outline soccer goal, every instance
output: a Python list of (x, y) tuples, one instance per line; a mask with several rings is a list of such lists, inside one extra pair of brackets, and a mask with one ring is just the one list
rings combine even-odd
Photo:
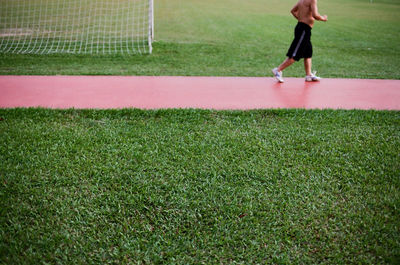
[(134, 54), (151, 53), (154, 34), (154, 16), (153, 0), (0, 0), (0, 53), (28, 53), (37, 54), (60, 53), (85, 54)]

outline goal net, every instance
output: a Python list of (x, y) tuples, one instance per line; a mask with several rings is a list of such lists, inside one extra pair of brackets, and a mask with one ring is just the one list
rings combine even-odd
[(36, 54), (59, 53), (88, 54), (126, 54), (151, 53), (152, 49), (153, 29), (153, 0), (0, 0), (0, 53), (31, 53)]

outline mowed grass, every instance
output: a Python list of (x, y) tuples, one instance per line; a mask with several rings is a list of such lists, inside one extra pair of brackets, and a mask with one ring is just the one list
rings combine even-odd
[(261, 110), (255, 111), (160, 110), (154, 111), (128, 110), (77, 110), (1, 109), (0, 115), (0, 263), (5, 264), (278, 264), (398, 264), (400, 260), (400, 158), (400, 112), (352, 111)]
[[(270, 69), (281, 63), (293, 38), (293, 32), (296, 21), (289, 12), (296, 0), (223, 0), (219, 1), (207, 0), (198, 1), (190, 0), (155, 0), (155, 36), (154, 51), (152, 55), (127, 56), (115, 55), (0, 55), (0, 74), (79, 75), (187, 75), (214, 76), (270, 76)], [(353, 0), (339, 0), (335, 1), (319, 0), (319, 13), (329, 15), (328, 23), (317, 22), (313, 30), (314, 60), (314, 67), (323, 77), (400, 79), (400, 55), (400, 1), (396, 0)], [(304, 76), (302, 61), (285, 71), (286, 76)]]

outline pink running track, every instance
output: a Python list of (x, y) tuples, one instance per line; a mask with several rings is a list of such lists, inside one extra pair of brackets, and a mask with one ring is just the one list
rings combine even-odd
[(172, 108), (193, 108), (227, 110), (239, 110), (277, 108), (331, 109), (355, 109), (400, 110), (400, 80), (342, 79), (324, 79), (320, 82), (311, 83), (305, 82), (303, 78), (286, 78), (284, 84), (279, 84), (273, 78), (251, 77), (180, 77), (164, 76), (158, 77), (140, 76), (0, 76), (0, 108), (31, 107), (38, 107), (62, 109), (68, 108), (87, 109), (134, 108), (149, 109)]

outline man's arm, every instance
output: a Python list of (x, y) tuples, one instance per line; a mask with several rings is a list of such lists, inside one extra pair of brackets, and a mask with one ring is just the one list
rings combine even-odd
[(321, 16), (318, 11), (317, 4), (317, 0), (312, 0), (311, 3), (311, 7), (312, 15), (316, 20), (323, 21), (327, 21), (327, 15)]
[(291, 13), (297, 20), (298, 18), (298, 7), (299, 3), (298, 3), (292, 8)]

